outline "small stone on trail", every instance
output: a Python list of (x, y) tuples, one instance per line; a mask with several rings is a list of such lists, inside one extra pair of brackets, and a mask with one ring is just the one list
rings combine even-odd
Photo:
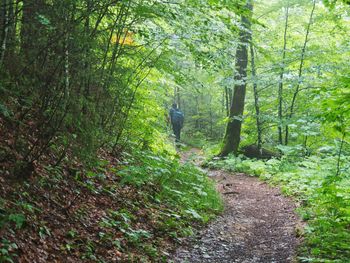
[(205, 254), (204, 253), (203, 258), (207, 259), (211, 258), (211, 256), (207, 254)]

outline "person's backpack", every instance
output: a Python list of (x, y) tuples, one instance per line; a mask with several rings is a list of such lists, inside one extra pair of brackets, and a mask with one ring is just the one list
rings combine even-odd
[(172, 120), (174, 125), (180, 125), (178, 126), (182, 127), (184, 120), (184, 114), (179, 110), (175, 110), (173, 113), (173, 115)]

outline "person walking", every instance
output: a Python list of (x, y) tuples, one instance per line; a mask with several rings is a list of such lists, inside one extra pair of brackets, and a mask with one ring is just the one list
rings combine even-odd
[(176, 103), (173, 103), (172, 107), (169, 112), (170, 119), (173, 130), (174, 133), (176, 138), (175, 141), (175, 142), (179, 142), (180, 140), (181, 130), (183, 126), (184, 120), (184, 115), (180, 109), (178, 107)]

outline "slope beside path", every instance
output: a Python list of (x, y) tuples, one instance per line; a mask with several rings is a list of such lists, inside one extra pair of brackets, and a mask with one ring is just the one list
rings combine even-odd
[[(231, 263), (235, 262), (242, 263), (255, 263), (259, 262), (268, 263), (281, 263), (296, 262), (295, 258), (296, 250), (301, 240), (296, 237), (296, 228), (301, 226), (301, 222), (295, 213), (296, 205), (289, 199), (283, 196), (278, 188), (274, 188), (256, 178), (241, 174), (234, 174), (219, 170), (208, 171), (208, 175), (217, 183), (217, 189), (222, 194), (225, 204), (225, 210), (223, 214), (201, 231), (195, 238), (184, 240), (182, 247), (177, 250), (173, 257), (173, 262), (210, 262)], [(198, 150), (192, 150), (182, 155), (182, 161), (189, 160), (191, 155), (198, 154)]]

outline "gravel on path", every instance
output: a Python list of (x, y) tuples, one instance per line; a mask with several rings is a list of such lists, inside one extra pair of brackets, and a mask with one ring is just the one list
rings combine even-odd
[[(234, 174), (219, 170), (213, 171), (208, 171), (209, 176), (217, 182), (217, 188), (223, 197), (225, 205), (225, 209), (224, 213), (204, 229), (194, 238), (184, 240), (182, 246), (175, 253), (171, 262), (191, 262), (250, 263), (284, 263), (297, 262), (295, 259), (295, 252), (301, 240), (296, 235), (296, 227), (303, 225), (295, 213), (296, 205), (290, 199), (283, 196), (278, 188), (274, 188), (261, 181), (257, 178), (241, 174)], [(183, 159), (189, 159), (189, 153)], [(192, 151), (192, 156), (197, 152)]]

